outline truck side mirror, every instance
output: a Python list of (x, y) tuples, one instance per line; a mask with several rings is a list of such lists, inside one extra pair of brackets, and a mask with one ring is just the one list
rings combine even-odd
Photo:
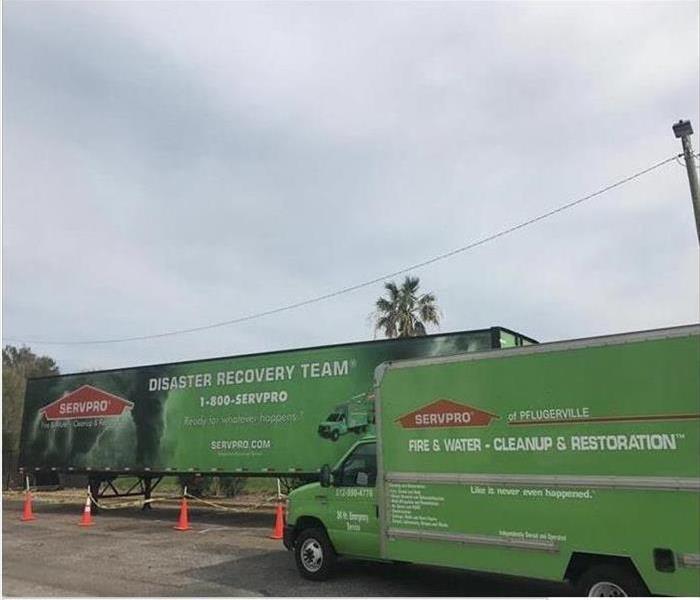
[(321, 487), (330, 487), (331, 483), (331, 470), (329, 464), (324, 464), (321, 469), (319, 479)]

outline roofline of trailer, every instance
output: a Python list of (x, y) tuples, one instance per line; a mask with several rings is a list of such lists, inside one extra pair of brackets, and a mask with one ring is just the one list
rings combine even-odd
[(388, 370), (443, 364), (447, 364), (465, 362), (488, 358), (499, 359), (508, 357), (577, 349), (646, 341), (687, 337), (700, 334), (700, 323), (663, 328), (637, 331), (542, 343), (523, 347), (500, 349), (497, 353), (491, 350), (439, 357), (405, 359), (394, 361), (387, 361), (377, 368), (375, 377), (377, 385), (381, 384), (381, 380)]
[[(198, 359), (124, 367), (87, 371), (32, 377), (27, 380), (32, 381), (48, 379), (53, 379), (70, 376), (100, 374), (121, 371), (128, 371), (210, 362), (222, 360), (249, 358), (264, 356), (270, 356), (293, 352), (306, 352), (352, 346), (362, 346), (407, 340), (416, 338), (387, 338), (381, 339), (358, 341), (298, 348), (292, 348), (263, 352)], [(521, 333), (499, 325), (495, 325), (487, 328), (430, 334), (420, 337), (421, 339), (441, 337), (452, 337), (467, 334), (487, 333), (499, 330), (521, 337), (532, 344), (539, 344), (537, 340)]]

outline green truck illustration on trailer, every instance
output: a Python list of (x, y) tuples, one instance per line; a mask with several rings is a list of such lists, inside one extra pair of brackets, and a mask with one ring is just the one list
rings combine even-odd
[(331, 574), (337, 555), (373, 560), (398, 561), (573, 582), (580, 595), (700, 595), (700, 325), (689, 326), (454, 356), (387, 362), (375, 374), (376, 435), (362, 437), (332, 468), (323, 466), (320, 482), (306, 485), (289, 494), (285, 540), (303, 577), (320, 580)]
[[(26, 391), (20, 452), (20, 467), (38, 480), (53, 478), (62, 473), (88, 475), (94, 497), (115, 493), (112, 482), (123, 475), (138, 478), (139, 483), (126, 493), (148, 497), (163, 476), (175, 474), (285, 476), (317, 476), (322, 463), (336, 461), (365, 431), (372, 414), (360, 396), (372, 389), (374, 368), (386, 360), (444, 355), (535, 343), (529, 338), (499, 326), (486, 329), (432, 335), (413, 338), (370, 341), (282, 351), (29, 379)], [(350, 410), (334, 444), (318, 436), (318, 427), (342, 400), (352, 398), (365, 408)]]
[(373, 395), (364, 393), (355, 396), (349, 401), (335, 407), (332, 413), (318, 426), (318, 434), (335, 442), (343, 435), (350, 433), (364, 434), (373, 426), (374, 416)]

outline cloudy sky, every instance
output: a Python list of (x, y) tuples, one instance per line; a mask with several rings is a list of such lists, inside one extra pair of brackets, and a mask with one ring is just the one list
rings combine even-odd
[[(296, 302), (389, 273), (447, 251), (585, 195), (679, 152), (670, 125), (686, 117), (700, 130), (698, 2), (540, 3), (202, 3), (14, 2), (3, 2), (3, 340), (77, 341), (146, 335), (222, 321)], [(442, 332), (505, 325), (543, 341), (698, 322), (698, 248), (685, 169), (672, 162), (635, 181), (526, 229), (415, 272), (437, 297), (444, 313)], [(370, 311), (383, 286), (377, 284), (331, 300), (233, 326), (148, 341), (98, 345), (53, 345), (31, 342), (33, 350), (53, 356), (65, 372), (371, 339)]]

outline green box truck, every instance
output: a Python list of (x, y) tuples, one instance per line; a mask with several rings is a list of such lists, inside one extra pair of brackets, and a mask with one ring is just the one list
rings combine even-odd
[(379, 340), (177, 363), (88, 372), (28, 380), (25, 400), (19, 464), (26, 473), (37, 476), (64, 473), (88, 474), (96, 498), (106, 492), (119, 494), (110, 482), (122, 475), (137, 476), (140, 484), (127, 494), (149, 496), (154, 485), (166, 474), (315, 476), (324, 462), (335, 462), (369, 427), (372, 409), (359, 397), (352, 402), (363, 405), (351, 411), (344, 431), (325, 439), (318, 435), (318, 427), (341, 401), (371, 392), (374, 369), (385, 360), (446, 355), (515, 345), (528, 345), (535, 340), (499, 326), (486, 329), (433, 335), (406, 339)]
[(689, 326), (454, 356), (387, 362), (375, 374), (376, 434), (359, 440), (331, 469), (324, 465), (320, 482), (298, 488), (289, 497), (285, 545), (293, 550), (300, 574), (312, 580), (329, 576), (337, 555), (450, 567), (573, 582), (581, 595), (700, 595), (700, 325)]
[(332, 413), (319, 425), (318, 432), (321, 437), (330, 439), (335, 442), (343, 435), (353, 432), (362, 434), (367, 432), (370, 427), (374, 422), (374, 416), (373, 395), (369, 393), (355, 395), (350, 401), (339, 405), (334, 408)]

